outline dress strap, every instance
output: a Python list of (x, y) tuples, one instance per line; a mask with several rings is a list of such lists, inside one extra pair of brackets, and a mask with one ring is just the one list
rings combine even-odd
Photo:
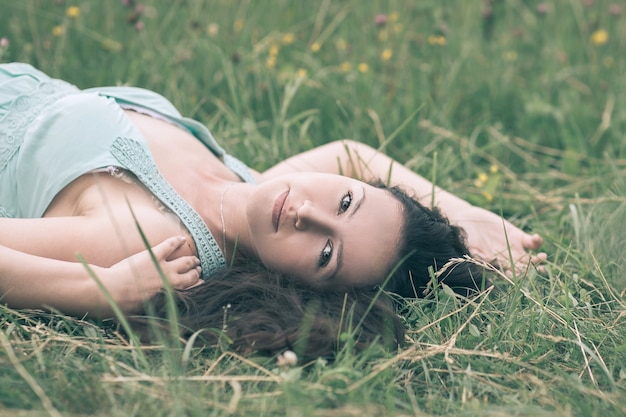
[(201, 217), (173, 188), (160, 173), (150, 154), (142, 144), (132, 139), (124, 137), (118, 137), (113, 143), (111, 152), (123, 167), (131, 172), (166, 206), (179, 217), (192, 236), (195, 243), (202, 268), (202, 280), (208, 280), (212, 274), (226, 266), (225, 258), (214, 237)]
[(248, 167), (241, 161), (235, 157), (231, 155), (224, 152), (223, 156), (222, 156), (224, 164), (233, 172), (237, 175), (244, 181), (251, 184), (256, 184), (256, 180), (252, 175)]

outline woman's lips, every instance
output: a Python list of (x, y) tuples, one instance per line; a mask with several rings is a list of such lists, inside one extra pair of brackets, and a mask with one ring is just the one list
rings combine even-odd
[(279, 195), (276, 200), (273, 207), (272, 214), (272, 220), (275, 231), (277, 232), (281, 217), (282, 217), (284, 207), (286, 199), (289, 193), (289, 189)]

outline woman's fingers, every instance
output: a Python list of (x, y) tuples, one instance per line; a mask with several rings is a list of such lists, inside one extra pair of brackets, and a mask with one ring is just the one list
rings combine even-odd
[(522, 244), (524, 249), (529, 250), (536, 250), (540, 248), (543, 243), (543, 238), (538, 234), (528, 235), (530, 234), (525, 234), (522, 240)]
[(542, 264), (547, 260), (547, 254), (543, 252), (535, 254), (531, 254), (526, 252), (519, 252), (517, 253), (512, 253), (513, 259), (509, 258), (508, 254), (502, 254), (502, 256), (491, 261), (490, 264), (504, 272), (508, 277), (513, 278), (513, 270), (515, 270), (515, 275), (520, 276), (527, 272), (529, 268), (534, 267), (538, 272), (543, 273), (547, 272)]
[(200, 283), (202, 281), (200, 280), (201, 272), (200, 267), (197, 267), (182, 273), (177, 273), (168, 275), (170, 283), (173, 288), (180, 290), (186, 289), (194, 286)]
[(183, 256), (167, 262), (166, 269), (168, 269), (167, 275), (172, 286), (177, 289), (185, 289), (197, 284), (200, 280), (201, 273), (200, 262), (198, 258), (194, 256)]
[(539, 253), (532, 255), (528, 254), (518, 259), (512, 264), (509, 262), (505, 263), (503, 267), (502, 266), (498, 267), (505, 272), (507, 276), (513, 278), (513, 269), (515, 270), (515, 274), (519, 276), (525, 273), (530, 267), (535, 267), (538, 272), (542, 273), (546, 272), (545, 266), (541, 265), (547, 260), (547, 253)]
[(173, 288), (178, 289), (185, 289), (197, 284), (200, 280), (201, 273), (200, 262), (196, 256), (180, 256), (174, 259), (168, 260), (186, 241), (185, 236), (170, 237), (152, 248), (152, 251)]
[(544, 263), (547, 257), (544, 253), (534, 254), (543, 244), (543, 238), (538, 234), (529, 234), (493, 213), (481, 208), (473, 207), (464, 213), (463, 221), (459, 221), (459, 225), (463, 227), (467, 235), (468, 248), (473, 255), (489, 263), (502, 271), (509, 271), (513, 270), (525, 272), (530, 266)]
[(152, 252), (159, 261), (165, 260), (170, 256), (184, 244), (186, 240), (185, 237), (179, 236), (175, 236), (177, 237), (172, 237), (165, 240), (152, 248)]

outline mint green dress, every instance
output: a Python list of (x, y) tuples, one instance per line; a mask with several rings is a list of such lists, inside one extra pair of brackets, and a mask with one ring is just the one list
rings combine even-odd
[(124, 108), (131, 108), (169, 121), (189, 131), (244, 181), (254, 182), (252, 175), (244, 164), (226, 153), (217, 143), (207, 128), (199, 122), (183, 117), (168, 100), (156, 93), (143, 89), (131, 87), (105, 87), (82, 90), (64, 81), (51, 78), (28, 64), (14, 63), (0, 65), (0, 217), (27, 218), (41, 217), (53, 199), (64, 187), (83, 174), (113, 167), (129, 171), (142, 183), (168, 208), (177, 215), (193, 237), (201, 263), (204, 279), (225, 266), (225, 259), (210, 231), (199, 215), (165, 180), (159, 172), (144, 138), (141, 133), (125, 115)]

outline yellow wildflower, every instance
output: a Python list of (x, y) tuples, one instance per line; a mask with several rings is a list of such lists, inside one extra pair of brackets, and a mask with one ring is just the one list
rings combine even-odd
[(297, 74), (298, 78), (302, 78), (306, 77), (307, 73), (307, 70), (303, 68), (299, 68), (301, 69), (298, 69)]
[(397, 12), (391, 12), (393, 13), (389, 14), (389, 18), (388, 16), (389, 21), (394, 22), (398, 20), (399, 18), (399, 13)]
[(238, 19), (234, 21), (233, 28), (235, 32), (239, 32), (243, 29), (245, 22), (243, 19)]
[(338, 39), (335, 44), (338, 51), (345, 51), (347, 48), (347, 42), (343, 39)]
[(292, 33), (287, 33), (285, 34), (284, 34), (281, 41), (282, 41), (282, 43), (286, 45), (289, 44), (293, 43), (295, 39), (295, 35)]
[(276, 57), (274, 56), (269, 56), (266, 61), (266, 68), (268, 69), (272, 69), (275, 67), (276, 63)]
[(608, 42), (609, 37), (607, 31), (603, 29), (599, 29), (592, 34), (591, 39), (592, 43), (596, 45), (602, 45)]
[(474, 184), (476, 188), (482, 188), (484, 186), (484, 182), (483, 182), (479, 179), (478, 178), (474, 180)]
[(279, 51), (279, 47), (276, 45), (272, 45), (269, 50), (268, 52), (270, 57), (275, 57), (278, 55)]
[(348, 62), (343, 62), (340, 66), (340, 70), (343, 72), (349, 72), (351, 69), (352, 68), (350, 63)]
[(486, 191), (483, 191), (482, 194), (485, 199), (489, 202), (492, 202), (493, 200), (493, 196), (490, 192)]
[(62, 35), (63, 35), (65, 30), (63, 26), (57, 25), (52, 28), (52, 32), (53, 36), (58, 37)]
[(393, 51), (389, 48), (385, 48), (381, 54), (381, 59), (384, 61), (388, 61), (392, 58), (393, 54)]
[(518, 56), (516, 51), (506, 51), (503, 56), (504, 60), (510, 62), (516, 61)]
[(74, 18), (78, 18), (80, 15), (80, 8), (76, 6), (70, 6), (66, 11), (66, 15), (69, 17)]
[(494, 164), (490, 166), (490, 173), (495, 174), (499, 171), (499, 170), (498, 166)]
[(106, 50), (115, 52), (120, 51), (123, 49), (123, 45), (121, 43), (111, 39), (106, 39), (102, 41), (102, 47)]
[(488, 175), (485, 173), (480, 173), (478, 176), (478, 180), (484, 183), (488, 180)]
[(311, 44), (310, 49), (314, 52), (318, 52), (321, 48), (321, 44), (318, 42), (313, 42), (315, 43)]
[(434, 45), (446, 45), (447, 41), (445, 37), (446, 36), (434, 35), (430, 35), (428, 38), (428, 40), (429, 44)]
[(367, 72), (369, 70), (369, 66), (368, 64), (363, 62), (358, 65), (358, 70), (363, 73)]

